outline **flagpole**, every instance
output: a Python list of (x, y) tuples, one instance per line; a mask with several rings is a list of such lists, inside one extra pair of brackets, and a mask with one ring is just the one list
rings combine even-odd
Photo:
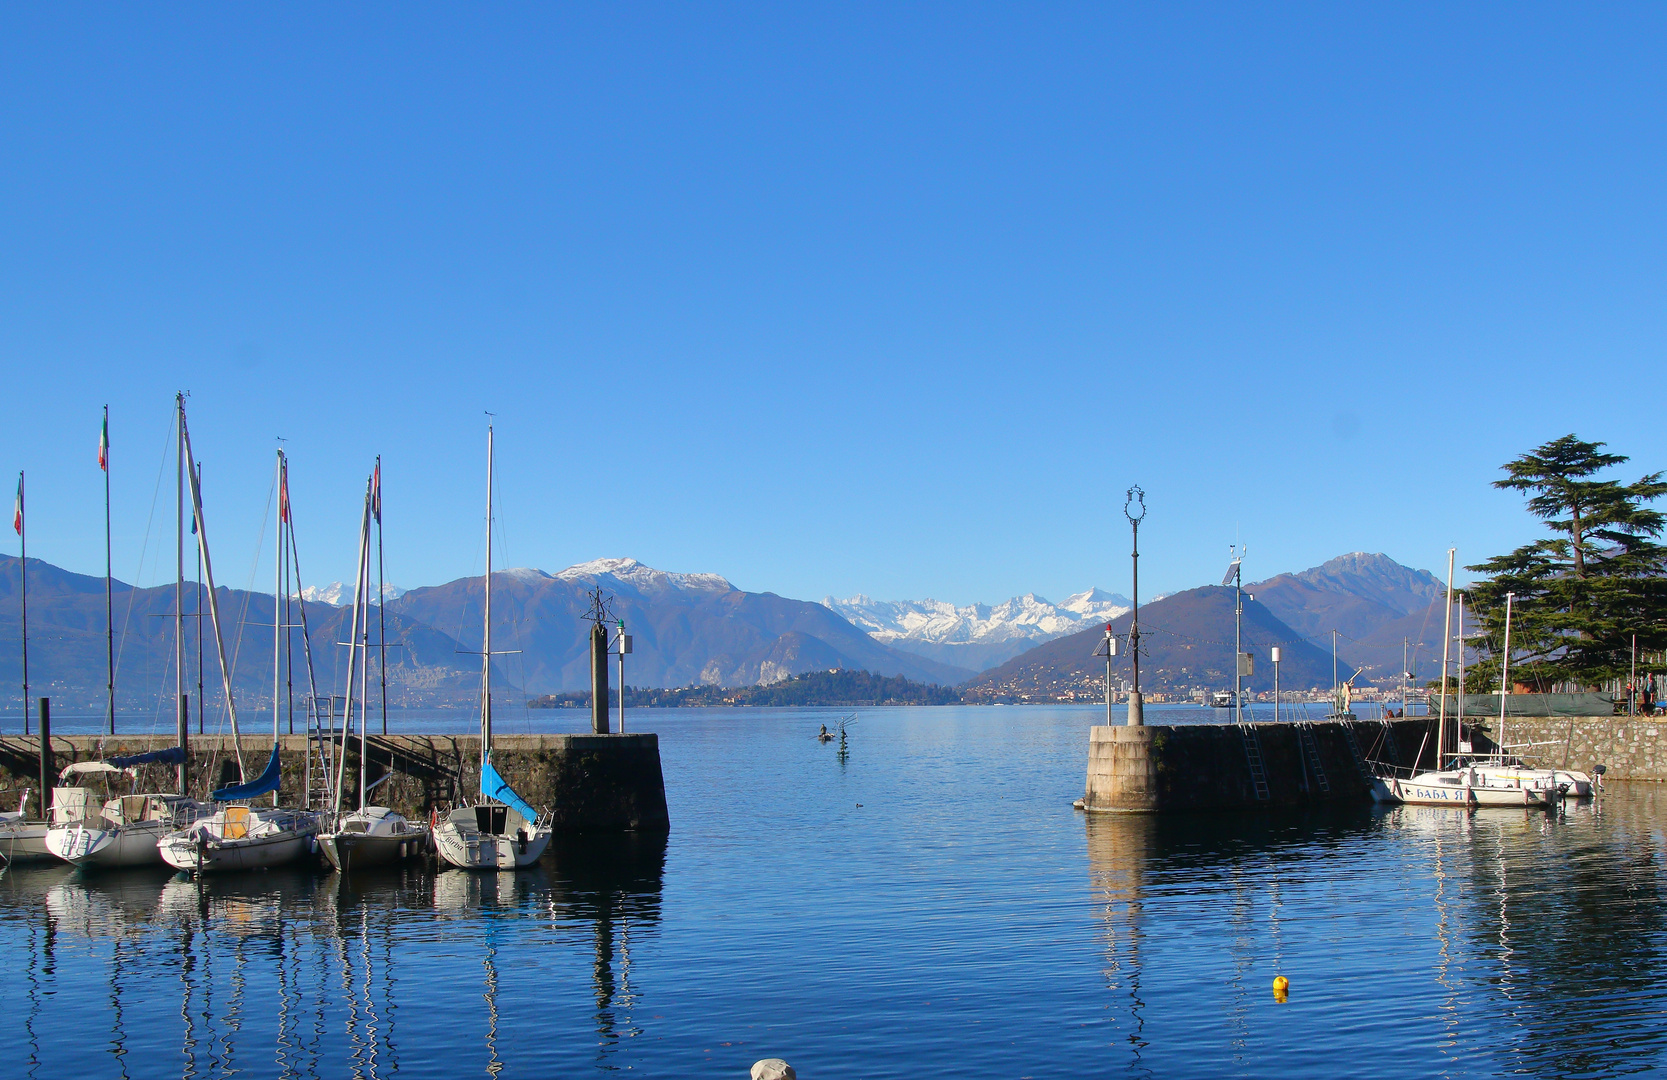
[(24, 508), (24, 472), (20, 470), (14, 522), (20, 541), (20, 558), (19, 562), (22, 642), (22, 674), (24, 734), (30, 734), (30, 718), (27, 649), (26, 556), (26, 528)]
[(112, 581), (113, 573), (111, 527), (108, 420), (108, 405), (104, 409), (104, 419), (101, 431), (100, 454), (100, 465), (105, 477), (106, 543), (107, 568), (106, 581), (108, 706), (107, 734), (115, 735), (115, 727), (113, 616)]

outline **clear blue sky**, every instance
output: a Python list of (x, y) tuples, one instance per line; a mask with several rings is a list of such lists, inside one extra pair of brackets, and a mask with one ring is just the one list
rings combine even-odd
[(1365, 548), (1438, 572), (1448, 545), (1475, 562), (1533, 535), (1519, 497), (1489, 489), (1502, 461), (1570, 430), (1634, 457), (1629, 473), (1667, 467), (1663, 429), (1667, 9), (1653, 5), (1147, 5), (314, 5), (13, 6), (0, 7), (0, 469), (31, 476), (30, 555), (102, 574), (102, 500), (95, 450), (100, 405), (113, 411), (117, 575), (154, 581), (167, 497), (145, 537), (175, 389), (188, 389), (221, 583), (249, 583), (276, 442), (288, 439), (305, 572), (316, 583), (350, 575), (360, 492), (375, 453), (384, 455), (390, 580), (416, 586), (479, 571), (485, 410), (497, 412), (507, 560), (546, 568), (626, 553), (663, 569), (719, 572), (753, 591), (995, 601), (1032, 589), (1054, 600), (1091, 584), (1128, 592), (1126, 486), (1147, 488), (1143, 592), (1217, 582), (1235, 535), (1250, 543), (1253, 578)]

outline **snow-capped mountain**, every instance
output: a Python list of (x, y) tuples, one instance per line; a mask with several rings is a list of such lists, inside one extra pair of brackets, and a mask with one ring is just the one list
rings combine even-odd
[(1031, 592), (996, 605), (976, 604), (961, 606), (929, 599), (917, 601), (876, 601), (862, 594), (844, 599), (828, 597), (822, 603), (884, 644), (976, 670), (984, 670), (1038, 644), (1084, 629), (1093, 623), (1110, 621), (1130, 610), (1127, 599), (1093, 587), (1057, 605)]
[[(665, 572), (647, 566), (629, 557), (597, 559), (571, 566), (553, 575), (543, 575), (564, 582), (595, 582), (603, 578), (628, 585), (645, 596), (672, 590), (687, 592), (732, 592), (736, 589), (727, 579), (718, 574)], [(529, 572), (539, 574), (543, 571), (511, 571), (515, 573)]]
[[(301, 596), (306, 602), (313, 603), (321, 602), (335, 606), (350, 605), (353, 601), (353, 588), (340, 581), (335, 581), (323, 586), (312, 586), (303, 588)], [(392, 584), (384, 584), (383, 589), (384, 598), (390, 602), (402, 596), (407, 590)]]

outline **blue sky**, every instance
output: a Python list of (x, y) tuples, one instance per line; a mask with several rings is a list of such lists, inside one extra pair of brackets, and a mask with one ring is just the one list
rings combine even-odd
[(1256, 578), (1364, 548), (1439, 572), (1448, 545), (1475, 562), (1534, 534), (1519, 497), (1489, 489), (1502, 461), (1569, 430), (1633, 456), (1628, 474), (1667, 466), (1662, 426), (1665, 9), (1656, 6), (842, 5), (369, 6), (8, 6), (0, 10), (0, 471), (29, 470), (31, 556), (103, 573), (98, 409), (112, 407), (117, 576), (160, 581), (168, 498), (153, 504), (174, 390), (187, 389), (221, 583), (268, 581), (257, 557), (277, 436), (289, 449), (304, 571), (316, 582), (350, 576), (363, 478), (383, 454), (390, 579), (411, 586), (479, 572), (485, 411), (497, 413), (503, 544), (497, 558), (547, 568), (627, 553), (662, 569), (722, 572), (742, 587), (814, 599), (829, 593), (968, 601), (1129, 586), (1123, 489), (1144, 485), (1143, 593), (1216, 582), (1236, 536)]

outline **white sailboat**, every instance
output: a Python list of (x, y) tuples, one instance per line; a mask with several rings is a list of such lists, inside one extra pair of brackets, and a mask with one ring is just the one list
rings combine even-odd
[[(310, 849), (319, 824), (316, 813), (277, 807), (281, 773), (278, 682), (281, 665), (276, 661), (282, 649), (282, 576), (284, 548), (283, 536), (290, 517), (285, 454), (277, 451), (278, 536), (278, 573), (280, 584), (274, 595), (275, 658), (272, 750), (265, 769), (255, 780), (248, 780), (241, 753), (237, 717), (206, 536), (199, 476), (195, 467), (190, 468), (192, 507), (208, 590), (209, 604), (234, 746), (244, 782), (214, 791), (211, 798), (224, 807), (157, 841), (163, 860), (178, 869), (198, 873), (231, 871), (277, 866), (297, 859)], [(193, 462), (182, 399), (178, 417), (181, 448), (185, 462)], [(254, 806), (249, 800), (272, 793), (271, 808)]]
[[(368, 483), (360, 537), (358, 573), (349, 639), (350, 658), (347, 681), (346, 716), (351, 724), (355, 674), (359, 681), (360, 776), (358, 809), (343, 816), (341, 809), (345, 752), (339, 755), (335, 792), (335, 812), (330, 827), (318, 835), (319, 850), (331, 866), (344, 873), (353, 869), (388, 864), (428, 851), (432, 843), (428, 826), (416, 824), (390, 808), (368, 805), (365, 767), (368, 755), (368, 634), (370, 586), (369, 547), (371, 519), (376, 518), (380, 549), (380, 461)], [(386, 726), (386, 691), (384, 675), (382, 699), (384, 730)], [(349, 732), (343, 729), (344, 751)]]
[(1530, 770), (1531, 775), (1490, 772), (1469, 758), (1447, 753), (1447, 674), (1452, 636), (1452, 618), (1454, 550), (1450, 548), (1443, 650), (1442, 683), (1436, 742), (1437, 769), (1415, 772), (1404, 779), (1391, 773), (1375, 777), (1371, 793), (1378, 801), (1473, 808), (1500, 807), (1548, 809), (1556, 806), (1564, 792), (1550, 772)]
[[(208, 810), (202, 804), (180, 793), (136, 793), (106, 797), (96, 818), (85, 807), (79, 814), (49, 826), (44, 843), (53, 856), (75, 865), (94, 867), (161, 866), (163, 862), (157, 843), (164, 835), (187, 826)], [(174, 764), (185, 759), (182, 747), (171, 748), (128, 757), (73, 763), (61, 771), (62, 780), (84, 775), (133, 776), (138, 766), (149, 763)]]
[(493, 432), (488, 426), (487, 533), (484, 591), (484, 626), (481, 707), (481, 749), (480, 797), (476, 804), (456, 809), (435, 826), (434, 837), (439, 854), (448, 864), (463, 869), (509, 870), (533, 865), (541, 857), (551, 838), (551, 815), (538, 813), (512, 789), (492, 764), (491, 660), (492, 512)]

